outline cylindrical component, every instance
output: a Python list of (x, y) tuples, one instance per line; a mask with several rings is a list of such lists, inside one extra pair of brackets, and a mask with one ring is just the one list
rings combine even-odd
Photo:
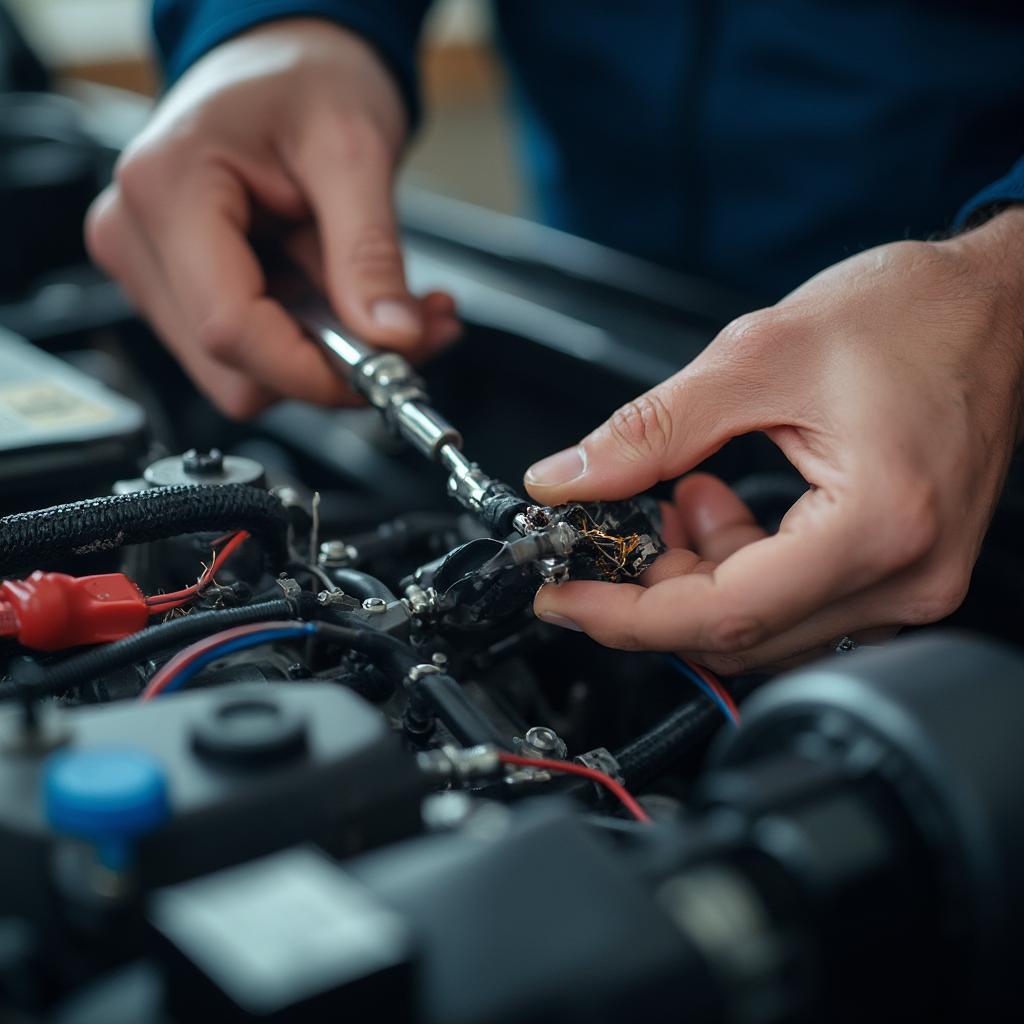
[(290, 306), (291, 313), (310, 335), (321, 344), (328, 359), (336, 370), (347, 380), (353, 380), (354, 372), (361, 362), (379, 352), (343, 328), (324, 301), (317, 299)]
[(443, 467), (449, 471), (452, 475), (460, 477), (468, 475), (477, 468), (462, 452), (458, 446), (449, 446), (439, 452), (438, 457)]
[(163, 824), (171, 814), (167, 779), (162, 762), (145, 749), (99, 747), (86, 750), (70, 750), (51, 755), (46, 762), (43, 797), (48, 822), (55, 831), (89, 841), (95, 845), (98, 858), (107, 869), (120, 870), (129, 865), (133, 840)]
[(264, 695), (261, 689), (254, 688), (250, 693), (233, 695), (208, 709), (205, 715), (194, 723), (192, 731), (193, 748), (203, 759), (239, 766), (267, 765), (291, 759), (306, 751), (308, 739), (308, 722), (296, 708)]
[(437, 459), (441, 450), (446, 447), (461, 448), (462, 438), (458, 431), (437, 412), (419, 401), (406, 401), (401, 404), (394, 413), (395, 422), (401, 435), (414, 447), (430, 459)]
[(387, 351), (378, 351), (373, 357), (362, 362), (352, 380), (353, 386), (369, 400), (372, 405), (391, 416), (394, 410), (405, 401), (414, 400), (426, 401), (426, 395), (422, 387), (422, 382), (409, 363), (398, 353)]
[(225, 455), (217, 449), (206, 451), (191, 449), (182, 455), (169, 456), (151, 463), (144, 471), (144, 480), (151, 486), (169, 486), (195, 484), (247, 484), (258, 487), (265, 486), (264, 467), (257, 461), (243, 456)]
[[(996, 1018), (1020, 987), (1019, 923), (1024, 916), (1024, 820), (1020, 812), (1020, 779), (1024, 773), (1024, 750), (1020, 742), (1020, 723), (1024, 714), (1024, 661), (1012, 650), (961, 636), (920, 635), (879, 649), (859, 651), (815, 665), (755, 695), (744, 707), (744, 725), (718, 747), (717, 766), (736, 773), (778, 751), (791, 751), (827, 764), (845, 764), (858, 778), (868, 773), (888, 787), (915, 824), (928, 852), (929, 870), (917, 873), (952, 881), (947, 895), (952, 904), (938, 915), (958, 922), (960, 940), (955, 960), (972, 982), (962, 986), (973, 1019)], [(843, 848), (840, 864), (849, 862), (849, 851)]]
[(535, 726), (528, 729), (521, 743), (521, 753), (528, 757), (563, 759), (567, 756), (567, 745), (553, 729), (545, 726)]
[(342, 326), (323, 302), (310, 302), (293, 307), (292, 312), (312, 337), (320, 343), (335, 369), (373, 405), (385, 414), (404, 439), (428, 458), (435, 459), (444, 446), (461, 447), (462, 440), (457, 430), (438, 413), (427, 405), (421, 382), (409, 363), (397, 353), (380, 351), (360, 340)]
[(578, 538), (577, 532), (566, 523), (559, 523), (544, 532), (532, 533), (522, 538), (509, 542), (506, 551), (511, 564), (520, 565), (551, 557), (562, 558), (572, 553)]
[(450, 495), (471, 512), (479, 513), (489, 488), (493, 485), (494, 481), (483, 473), (475, 463), (470, 462), (456, 446), (447, 443), (438, 450), (437, 459), (449, 472), (448, 489)]
[(329, 540), (320, 544), (318, 559), (318, 564), (325, 568), (330, 568), (347, 566), (354, 558), (354, 549), (341, 540)]

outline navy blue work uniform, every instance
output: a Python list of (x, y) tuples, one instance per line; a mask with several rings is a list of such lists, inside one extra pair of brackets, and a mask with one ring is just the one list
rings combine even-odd
[[(774, 299), (819, 270), (870, 245), (905, 238), (926, 238), (956, 227), (999, 202), (1024, 202), (1024, 4), (1017, 0), (508, 0), (494, 0), (498, 36), (522, 113), (524, 161), (540, 219), (577, 235)], [(416, 118), (415, 49), (428, 0), (155, 0), (153, 25), (169, 81), (218, 43), (258, 23), (294, 15), (319, 15), (355, 30), (371, 42), (394, 73)]]

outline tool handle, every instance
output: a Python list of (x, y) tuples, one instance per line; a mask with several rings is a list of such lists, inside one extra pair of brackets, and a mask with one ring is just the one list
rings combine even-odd
[(342, 325), (324, 299), (315, 298), (291, 305), (289, 311), (309, 335), (320, 344), (332, 366), (345, 380), (353, 382), (360, 364), (380, 352)]
[(291, 313), (312, 338), (320, 344), (334, 369), (385, 416), (394, 429), (417, 450), (432, 460), (438, 460), (443, 449), (461, 449), (462, 440), (458, 431), (430, 405), (420, 379), (407, 361), (396, 353), (377, 349), (360, 339), (341, 324), (323, 299), (308, 299), (289, 307)]

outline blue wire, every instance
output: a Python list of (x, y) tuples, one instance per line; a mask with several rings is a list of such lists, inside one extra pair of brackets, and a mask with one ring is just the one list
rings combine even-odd
[(205, 652), (177, 673), (160, 692), (161, 695), (181, 689), (199, 672), (209, 664), (233, 652), (257, 646), (274, 640), (306, 635), (316, 631), (315, 623), (303, 623), (286, 629), (266, 630), (248, 634), (225, 641)]
[(665, 658), (673, 668), (700, 689), (708, 698), (712, 700), (731, 724), (736, 727), (737, 723), (728, 706), (718, 693), (711, 687), (683, 660), (675, 655), (669, 655)]

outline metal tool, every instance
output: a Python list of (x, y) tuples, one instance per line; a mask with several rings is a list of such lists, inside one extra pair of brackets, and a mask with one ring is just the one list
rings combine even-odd
[(342, 325), (323, 299), (317, 298), (291, 304), (290, 311), (307, 333), (320, 344), (335, 371), (384, 415), (393, 429), (426, 457), (441, 464), (448, 473), (448, 493), (468, 510), (479, 516), (496, 532), (510, 532), (512, 520), (529, 504), (508, 486), (488, 476), (463, 454), (461, 433), (432, 407), (421, 378), (402, 356), (394, 352), (380, 350), (362, 340)]

